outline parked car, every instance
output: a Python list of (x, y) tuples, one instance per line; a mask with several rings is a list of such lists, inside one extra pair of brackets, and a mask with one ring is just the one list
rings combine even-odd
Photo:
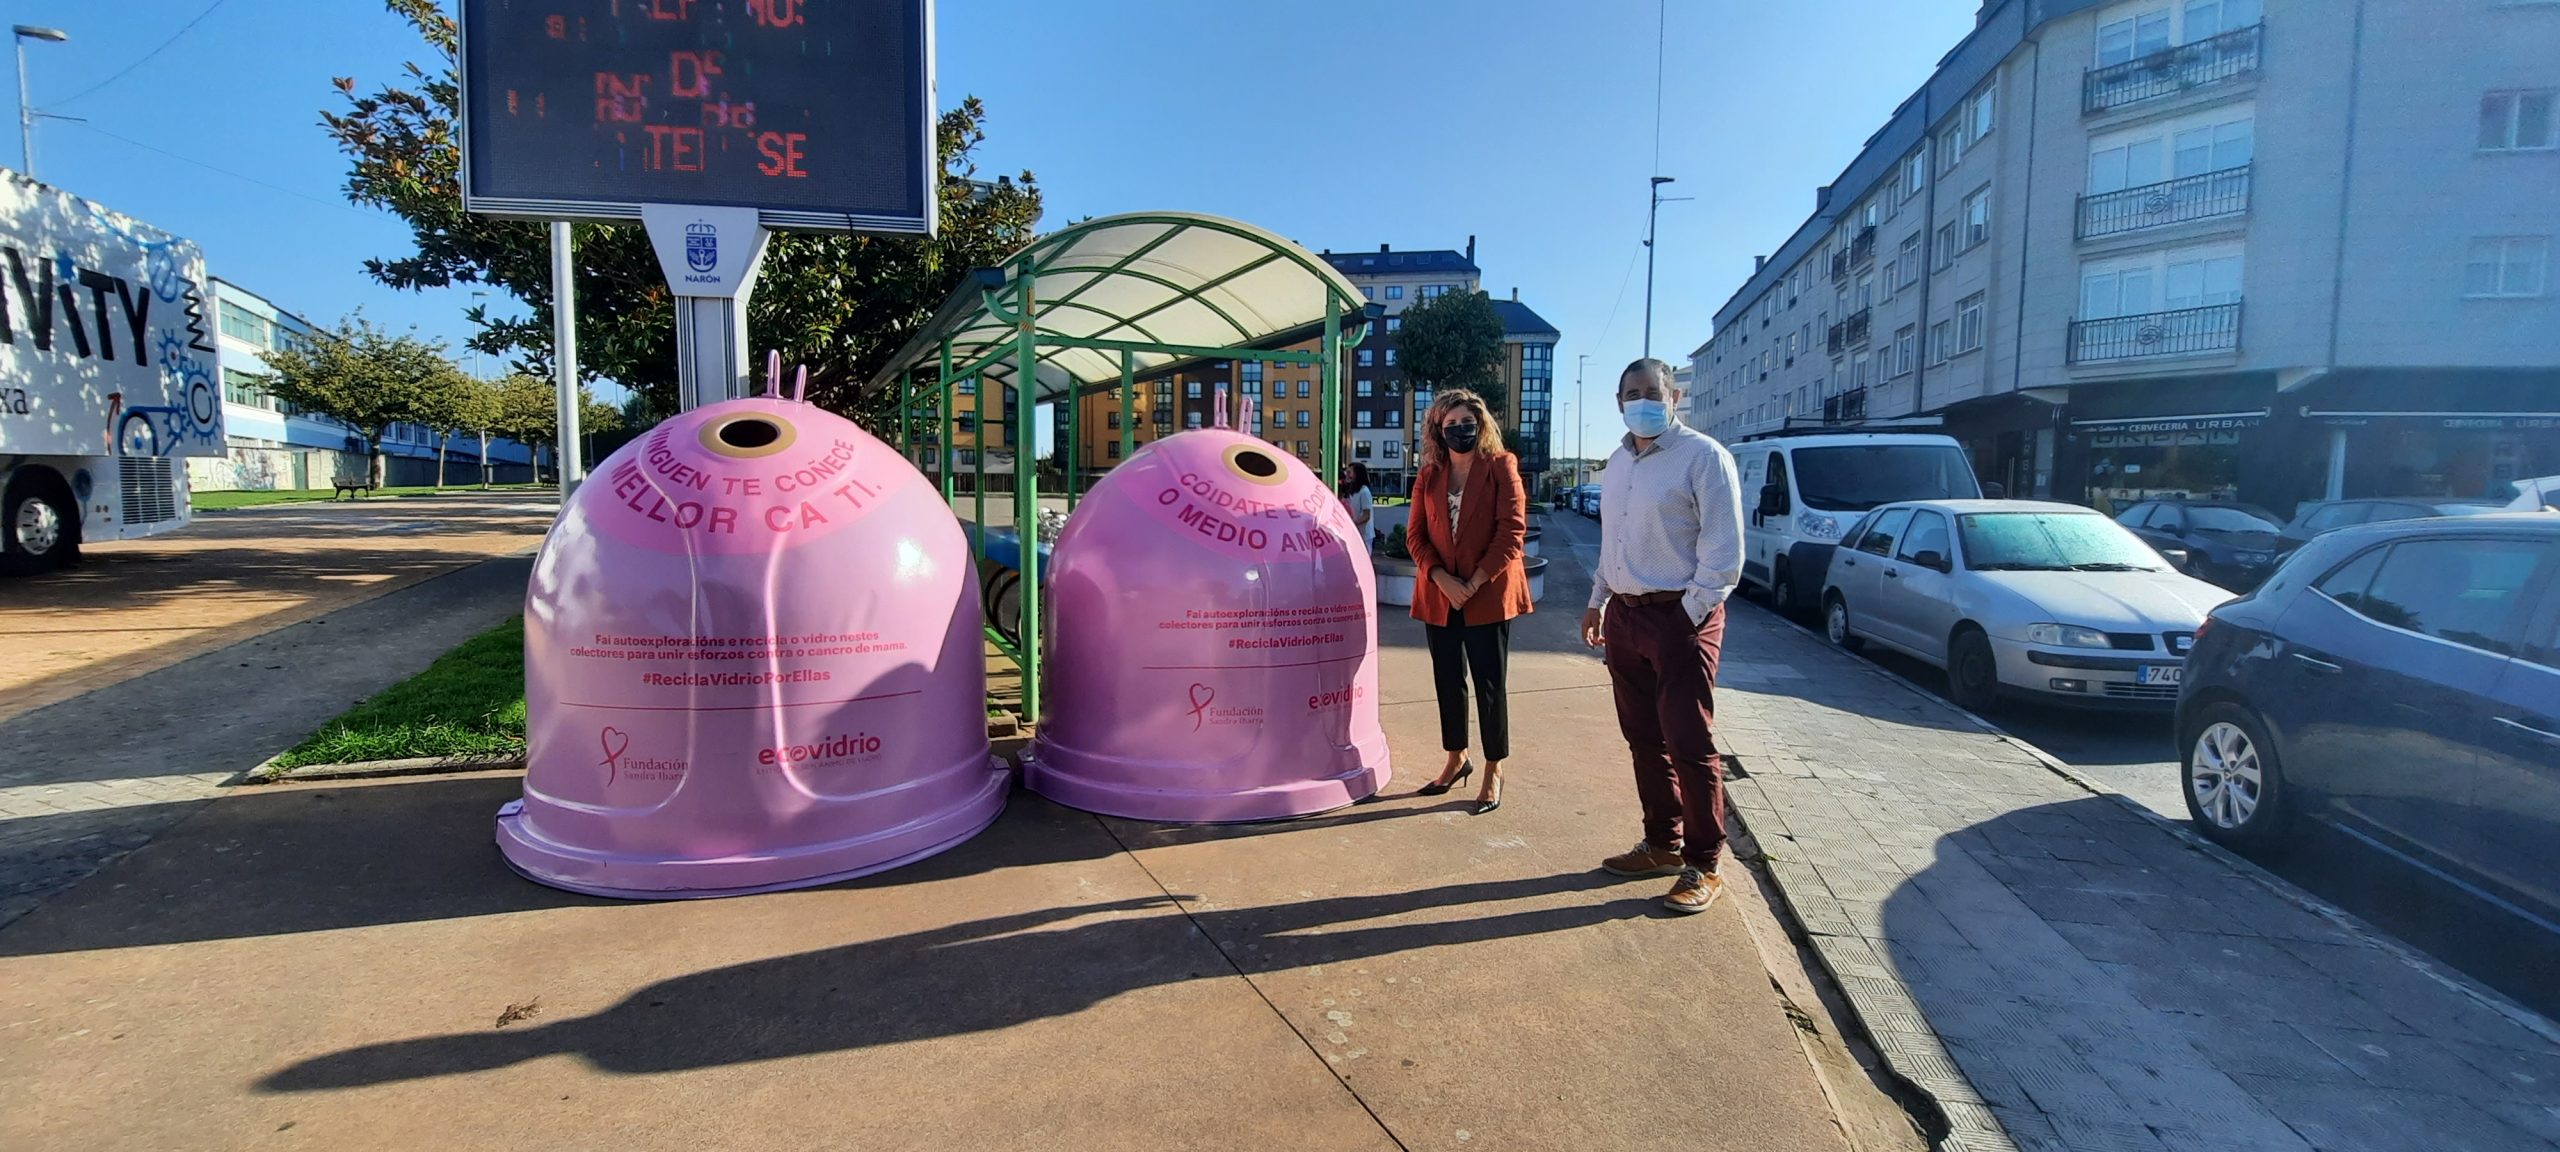
[(2284, 527), (2282, 519), (2255, 505), (2232, 502), (2200, 502), (2163, 500), (2138, 503), (2119, 514), (2115, 521), (2158, 549), (2183, 549), (2187, 555), (2184, 572), (2236, 591), (2245, 591), (2266, 578), (2278, 561), (2277, 544)]
[(2560, 507), (2560, 475), (2516, 481), (2517, 494), (2511, 503), (2505, 506), (2509, 511), (2538, 511), (2545, 508)]
[(1578, 487), (1574, 491), (1575, 509), (1582, 515), (1596, 519), (1600, 516), (1601, 486), (1596, 483)]
[(2348, 527), (2314, 539), (2257, 591), (2216, 609), (2195, 646), (2176, 721), (2187, 807), (2202, 833), (2233, 846), (2266, 844), (2299, 818), (2332, 824), (2420, 869), (2444, 875), (2549, 922), (2560, 921), (2560, 515), (2516, 514)]
[(2230, 596), (2225, 590), (2178, 572), (2135, 535), (2087, 507), (2036, 501), (1942, 500), (1889, 503), (1857, 522), (1831, 559), (1821, 595), (1827, 636), (1843, 648), (1873, 642), (1948, 669), (1951, 698), (1967, 708), (1983, 708), (2002, 695), (2081, 705), (2170, 708), (2177, 700), (2188, 644), (2207, 611)]
[(2327, 531), (2362, 524), (2439, 517), (2479, 515), (2500, 510), (2496, 504), (2418, 499), (2356, 499), (2305, 503), (2296, 510), (2295, 517), (2281, 530), (2276, 549), (2279, 559), (2294, 552), (2311, 539)]
[(1984, 493), (1960, 444), (1943, 434), (1850, 433), (1846, 434), (1789, 434), (1746, 440), (1731, 446), (1740, 473), (1746, 510), (1743, 582), (1767, 590), (1773, 605), (1786, 612), (1810, 611), (1819, 604), (1825, 569), (1845, 530), (1865, 512), (1892, 501), (1980, 498)]

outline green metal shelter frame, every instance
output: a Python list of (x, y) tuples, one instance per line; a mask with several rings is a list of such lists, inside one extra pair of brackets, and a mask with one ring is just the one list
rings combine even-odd
[[(1318, 366), (1321, 384), (1321, 468), (1328, 479), (1339, 472), (1343, 352), (1363, 340), (1376, 310), (1340, 272), (1296, 243), (1243, 222), (1192, 213), (1150, 212), (1096, 218), (1038, 239), (1007, 258), (1002, 267), (970, 272), (929, 321), (865, 386), (867, 391), (896, 388), (896, 441), (901, 454), (914, 460), (918, 419), (939, 428), (938, 481), (946, 504), (955, 498), (951, 434), (955, 389), (962, 380), (977, 382), (976, 525), (985, 526), (986, 415), (990, 397), (1000, 398), (1014, 431), (1014, 516), (1021, 571), (1018, 643), (989, 624), (986, 635), (1022, 669), (1023, 720), (1035, 723), (1040, 713), (1040, 581), (1038, 577), (1037, 408), (1042, 403), (1065, 403), (1064, 460), (1069, 508), (1079, 499), (1082, 398), (1107, 391), (1119, 393), (1121, 459), (1134, 455), (1132, 402), (1137, 380), (1212, 359)], [(1317, 352), (1281, 350), (1312, 339), (1321, 340)], [(983, 562), (987, 539), (978, 532), (972, 550)]]

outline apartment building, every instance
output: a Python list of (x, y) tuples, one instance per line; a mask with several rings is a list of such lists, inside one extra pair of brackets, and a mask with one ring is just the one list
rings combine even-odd
[[(188, 459), (189, 486), (198, 491), (300, 489), (330, 486), (340, 456), (364, 456), (363, 439), (338, 420), (301, 411), (269, 394), (260, 384), (274, 372), (264, 357), (270, 352), (306, 343), (317, 336), (316, 326), (259, 294), (218, 277), (212, 279), (219, 359), (222, 370), (226, 456)], [(383, 439), (388, 484), (420, 485), (436, 483), (437, 432), (420, 426), (396, 423)], [(532, 479), (532, 452), (514, 441), (492, 437), (488, 453), (494, 480), (521, 483)], [(446, 446), (447, 480), (475, 484), (480, 477), (481, 445), (477, 435), (453, 438)]]
[(1717, 312), (1713, 337), (1693, 353), (1693, 420), (1726, 440), (1787, 426), (1937, 426), (1966, 443), (1982, 476), (2018, 494), (2115, 504), (2156, 494), (2235, 497), (2285, 512), (2304, 499), (2368, 496), (2500, 497), (2513, 479), (2560, 472), (2560, 302), (2549, 264), (2560, 221), (2560, 2), (2524, 0), (1989, 0), (1976, 26), (1815, 201), (1812, 214)]

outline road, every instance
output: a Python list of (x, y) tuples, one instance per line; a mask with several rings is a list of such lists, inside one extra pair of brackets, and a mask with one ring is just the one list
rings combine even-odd
[[(2560, 988), (2546, 974), (2560, 970), (2560, 935), (2526, 921), (2454, 885), (2414, 871), (2348, 835), (2305, 821), (2300, 836), (2253, 859), (2269, 870), (2547, 1016), (2560, 1017)], [(2169, 819), (2188, 820), (2181, 793), (2178, 754), (2166, 715), (2082, 712), (2025, 705), (2005, 705), (1985, 717), (2012, 735), (2048, 753), (2091, 780), (2130, 797)], [(1570, 555), (1587, 569), (1597, 564), (1598, 522), (1569, 512), (1549, 511), (1544, 520), (1548, 556)], [(1944, 672), (1923, 662), (1868, 649), (1870, 662), (1941, 697), (1947, 688)], [(1756, 600), (1746, 610), (1767, 610)]]

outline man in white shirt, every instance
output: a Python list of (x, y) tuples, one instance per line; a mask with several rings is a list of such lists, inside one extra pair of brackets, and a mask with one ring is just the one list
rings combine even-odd
[(1679, 875), (1664, 904), (1676, 912), (1703, 912), (1722, 894), (1718, 859), (1725, 842), (1722, 761), (1713, 739), (1713, 688), (1725, 623), (1724, 602), (1739, 581), (1743, 553), (1742, 500), (1735, 461), (1723, 445), (1677, 421), (1678, 393), (1668, 363), (1647, 357), (1622, 372), (1618, 399), (1628, 433), (1605, 466), (1602, 484), (1602, 541), (1592, 596), (1582, 622), (1585, 644), (1604, 647), (1619, 723), (1632, 754), (1645, 835), (1632, 851), (1603, 861), (1604, 870), (1623, 876)]

